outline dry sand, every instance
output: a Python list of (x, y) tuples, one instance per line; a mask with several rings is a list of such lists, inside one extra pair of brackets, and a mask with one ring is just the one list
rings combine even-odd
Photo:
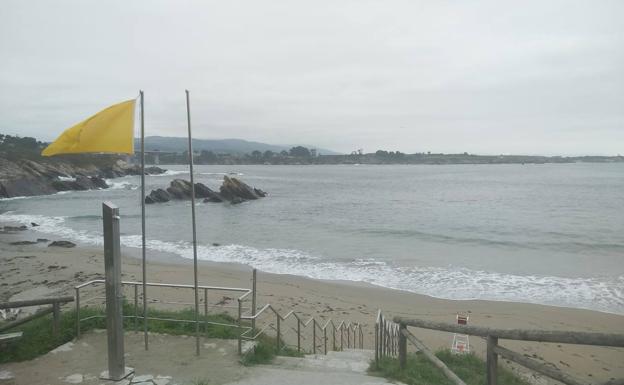
[[(293, 309), (305, 317), (314, 316), (320, 319), (347, 320), (360, 322), (366, 330), (365, 347), (371, 348), (376, 311), (381, 308), (388, 318), (397, 315), (454, 323), (457, 311), (470, 311), (470, 324), (489, 327), (589, 331), (613, 333), (624, 333), (624, 316), (586, 310), (518, 303), (483, 301), (451, 301), (358, 283), (314, 280), (296, 276), (258, 272), (258, 306), (268, 303), (285, 313)], [(68, 249), (49, 247), (44, 243), (32, 245), (15, 246), (8, 243), (20, 240), (35, 240), (42, 235), (29, 231), (22, 231), (15, 234), (0, 234), (0, 299), (38, 297), (44, 292), (73, 295), (75, 285), (90, 280), (103, 277), (103, 260), (101, 248), (83, 247)], [(590, 383), (599, 383), (614, 378), (624, 378), (624, 349), (538, 343), (525, 343), (501, 340), (502, 345), (553, 365)], [(193, 284), (192, 261), (150, 252), (148, 256), (148, 282)], [(200, 264), (199, 281), (204, 285), (250, 288), (251, 284), (251, 269), (242, 265), (207, 263)], [(193, 303), (193, 291), (176, 289), (158, 290), (148, 290), (148, 298), (159, 298), (168, 302)], [(141, 267), (136, 250), (123, 250), (123, 280), (141, 280)], [(418, 329), (411, 330), (434, 349), (450, 347), (452, 334)], [(208, 303), (235, 306), (235, 296), (231, 293), (211, 293)], [(481, 356), (484, 352), (484, 342), (476, 337), (471, 339), (473, 350)], [(543, 378), (531, 376), (533, 383), (546, 383)], [(188, 305), (160, 304), (169, 307), (188, 307)], [(268, 316), (258, 321), (260, 325), (269, 321)], [(132, 301), (133, 296), (130, 289), (127, 293)], [(193, 343), (189, 341), (189, 349), (193, 349)]]

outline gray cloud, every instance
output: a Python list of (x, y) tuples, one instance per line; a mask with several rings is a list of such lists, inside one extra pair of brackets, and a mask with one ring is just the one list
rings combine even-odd
[(362, 147), (370, 152), (380, 148), (419, 151), (550, 154), (614, 154), (624, 152), (624, 27), (618, 17), (624, 14), (624, 2), (614, 1), (445, 2), (441, 1), (274, 1), (268, 2), (236, 1), (131, 1), (4, 1), (0, 18), (0, 131), (52, 139), (68, 126), (110, 104), (136, 96), (140, 88), (146, 91), (147, 134), (185, 135), (184, 88), (190, 88), (196, 137), (215, 138), (236, 137), (274, 143), (308, 143), (344, 151)]

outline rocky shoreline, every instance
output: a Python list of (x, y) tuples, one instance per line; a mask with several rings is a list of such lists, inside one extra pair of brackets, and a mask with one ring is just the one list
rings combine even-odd
[[(129, 175), (140, 175), (141, 171), (140, 166), (128, 164), (121, 159), (104, 166), (98, 166), (94, 164), (85, 164), (79, 165), (68, 162), (46, 162), (27, 160), (11, 161), (0, 157), (0, 198), (9, 198), (23, 196), (30, 196), (54, 194), (61, 191), (79, 191), (95, 189), (105, 189), (109, 187), (104, 178), (114, 178)], [(151, 175), (164, 173), (166, 170), (156, 167), (147, 167), (146, 174)]]

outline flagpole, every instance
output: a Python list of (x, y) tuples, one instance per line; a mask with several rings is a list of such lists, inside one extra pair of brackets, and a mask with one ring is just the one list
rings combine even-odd
[(145, 162), (144, 117), (144, 94), (141, 89), (140, 94), (141, 142), (141, 215), (142, 237), (142, 282), (143, 302), (144, 342), (145, 350), (148, 350), (147, 298), (146, 286), (146, 243), (145, 196)]
[(196, 228), (195, 203), (195, 189), (193, 167), (193, 150), (192, 145), (191, 122), (190, 112), (189, 91), (185, 89), (186, 97), (187, 114), (188, 136), (188, 146), (190, 175), (191, 191), (192, 230), (194, 266), (194, 284), (195, 306), (195, 323), (196, 345), (196, 355), (200, 354), (199, 323), (199, 308), (198, 285), (198, 270), (197, 251)]

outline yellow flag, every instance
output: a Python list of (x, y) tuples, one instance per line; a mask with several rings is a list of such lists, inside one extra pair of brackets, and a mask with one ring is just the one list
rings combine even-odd
[(134, 154), (133, 133), (135, 100), (130, 100), (110, 106), (87, 119), (67, 129), (53, 142), (43, 150), (42, 155), (46, 156), (75, 153), (117, 153)]

